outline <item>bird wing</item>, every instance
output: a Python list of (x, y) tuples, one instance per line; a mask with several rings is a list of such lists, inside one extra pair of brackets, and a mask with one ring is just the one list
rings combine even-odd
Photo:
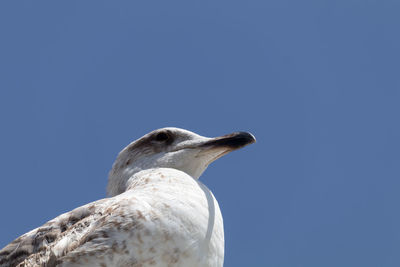
[(96, 252), (106, 251), (112, 247), (113, 243), (109, 240), (113, 238), (110, 228), (115, 226), (121, 219), (115, 214), (121, 204), (124, 206), (124, 201), (118, 201), (113, 198), (109, 198), (93, 202), (63, 214), (48, 222), (42, 226), (31, 231), (19, 237), (5, 247), (0, 252), (0, 267), (17, 266), (54, 266), (61, 263), (76, 260), (76, 257), (82, 257), (86, 254), (92, 254)]

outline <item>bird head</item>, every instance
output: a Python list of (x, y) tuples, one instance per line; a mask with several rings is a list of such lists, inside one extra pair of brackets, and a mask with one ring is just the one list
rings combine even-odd
[(143, 170), (155, 168), (171, 168), (183, 171), (195, 179), (198, 179), (211, 162), (230, 152), (255, 142), (255, 138), (252, 134), (245, 132), (237, 132), (222, 136), (213, 138), (204, 137), (192, 132), (182, 129), (169, 127), (152, 131), (125, 147), (119, 154), (110, 172), (107, 190), (108, 195), (112, 196), (125, 192), (127, 180), (135, 173)]

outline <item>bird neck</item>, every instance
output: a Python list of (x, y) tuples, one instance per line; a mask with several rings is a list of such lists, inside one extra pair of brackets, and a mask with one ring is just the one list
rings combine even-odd
[(127, 187), (127, 181), (135, 174), (141, 171), (142, 171), (142, 169), (138, 167), (134, 167), (128, 166), (124, 168), (121, 168), (115, 164), (114, 165), (109, 174), (107, 188), (107, 195), (111, 197), (118, 195), (126, 191)]
[(190, 175), (186, 172), (173, 168), (143, 168), (135, 166), (128, 166), (124, 168), (118, 168), (114, 165), (109, 174), (107, 188), (107, 196), (112, 197), (118, 195), (128, 190), (131, 185), (141, 178), (144, 174), (152, 172), (158, 170), (170, 170), (170, 171), (183, 173), (190, 177), (194, 180), (198, 180), (199, 177), (194, 177)]
[(176, 169), (170, 168), (153, 168), (140, 171), (131, 176), (126, 183), (126, 191), (133, 190), (137, 190), (141, 191), (150, 190), (149, 192), (153, 192), (157, 191), (167, 193), (172, 193), (176, 195), (176, 188), (181, 188), (179, 189), (194, 187), (198, 187), (200, 182), (195, 179), (186, 173), (182, 171)]

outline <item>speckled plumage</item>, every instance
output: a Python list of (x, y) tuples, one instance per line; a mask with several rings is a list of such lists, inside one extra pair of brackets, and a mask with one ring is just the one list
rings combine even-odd
[[(211, 138), (205, 138), (184, 130), (175, 128), (165, 128), (154, 132), (131, 144), (120, 153), (110, 173), (109, 184), (110, 197), (93, 202), (61, 215), (43, 225), (19, 237), (0, 251), (0, 266), (173, 266), (222, 266), (224, 255), (224, 237), (222, 216), (217, 202), (209, 189), (195, 178), (193, 173), (199, 173), (197, 165), (184, 172), (178, 168), (168, 168), (168, 164), (180, 166), (169, 162), (179, 160), (198, 160), (203, 172), (211, 161), (226, 153), (227, 149), (210, 147)], [(158, 131), (168, 131), (173, 137), (174, 142), (151, 149), (158, 144), (153, 142)], [(145, 161), (141, 161), (142, 155), (146, 155)], [(183, 142), (187, 142), (184, 148), (181, 147)], [(130, 153), (134, 150), (135, 157)], [(113, 188), (112, 183), (117, 184)]]

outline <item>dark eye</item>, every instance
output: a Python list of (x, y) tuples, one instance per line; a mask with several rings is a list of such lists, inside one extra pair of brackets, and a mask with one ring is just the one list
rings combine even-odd
[(166, 141), (170, 139), (170, 135), (168, 133), (164, 132), (162, 132), (158, 133), (155, 137), (155, 140), (161, 142), (162, 142)]

